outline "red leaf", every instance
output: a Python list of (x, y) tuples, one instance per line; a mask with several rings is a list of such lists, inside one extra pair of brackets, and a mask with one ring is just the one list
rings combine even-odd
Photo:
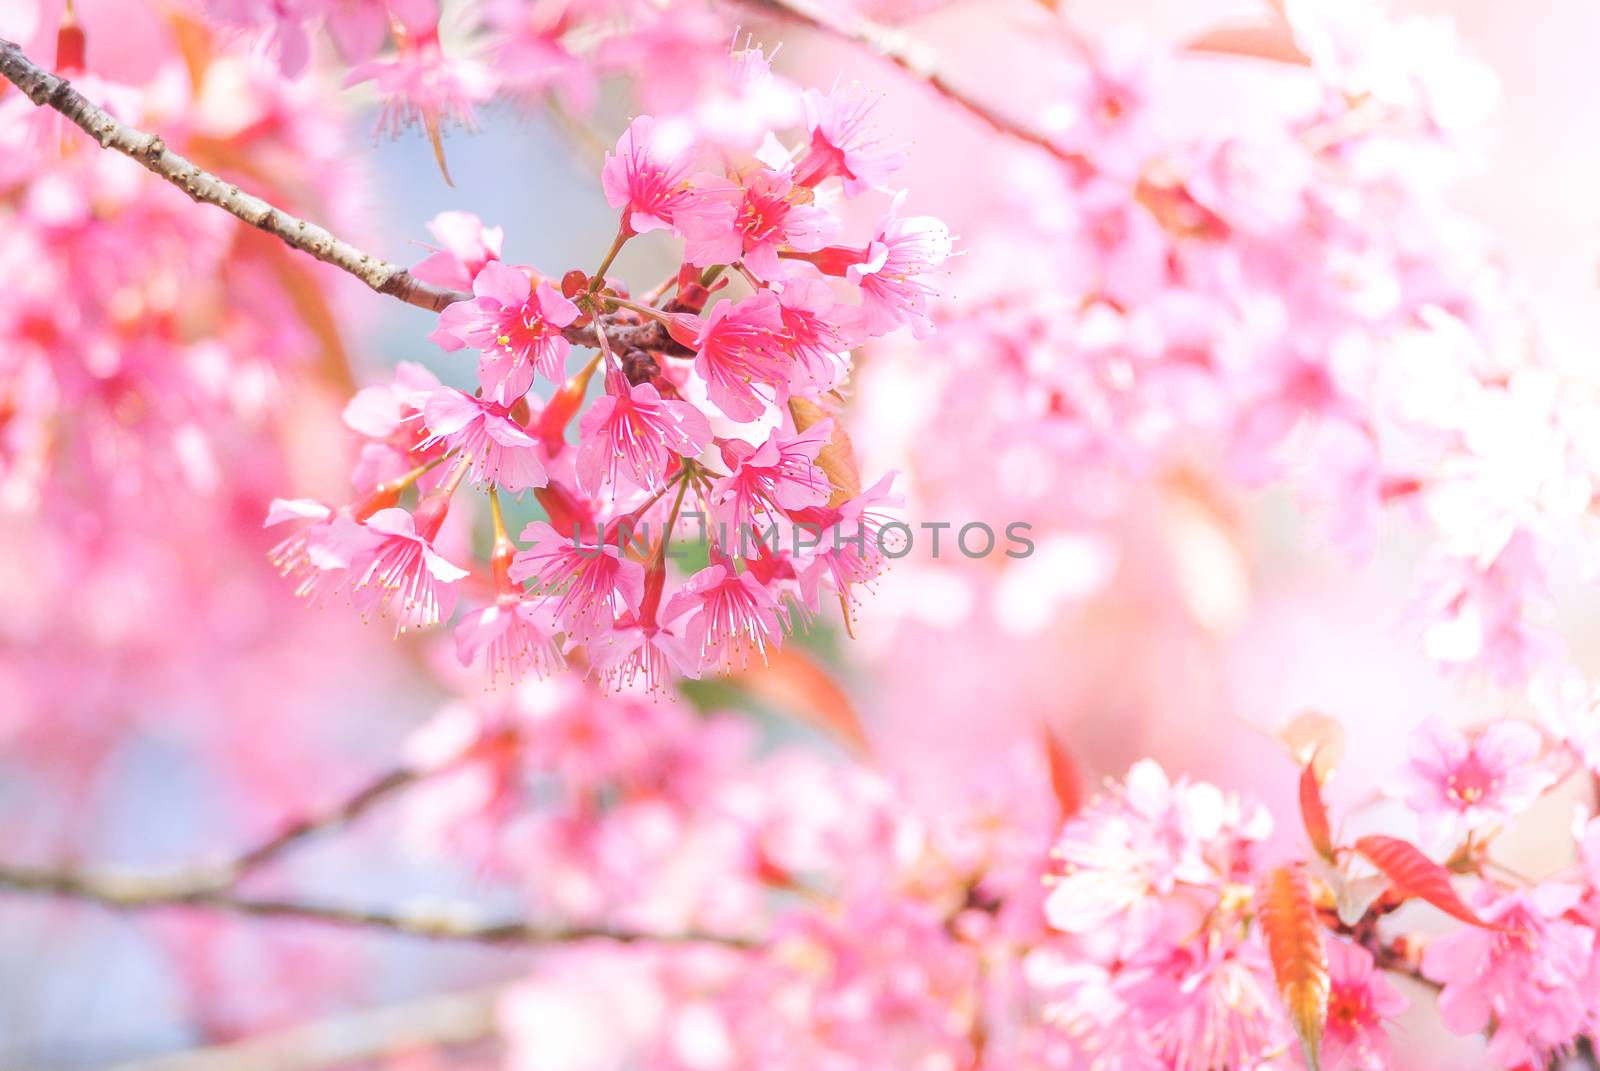
[(1060, 816), (1064, 820), (1073, 816), (1081, 809), (1085, 796), (1082, 772), (1070, 752), (1054, 733), (1047, 728), (1044, 732), (1044, 746), (1048, 763), (1052, 788), (1061, 812)]
[(868, 738), (849, 698), (830, 674), (812, 658), (797, 648), (790, 646), (767, 653), (767, 664), (758, 663), (728, 678), (754, 696), (794, 714), (828, 732), (858, 754), (869, 752)]
[(1324, 858), (1332, 861), (1334, 857), (1330, 824), (1316, 772), (1315, 758), (1306, 763), (1299, 781), (1299, 800), (1303, 821), (1312, 847)]
[(1330, 981), (1323, 935), (1304, 868), (1298, 864), (1275, 869), (1262, 880), (1256, 892), (1257, 913), (1276, 981), (1290, 1019), (1303, 1045), (1307, 1065), (1314, 1071), (1319, 1067), (1320, 1044), (1327, 1013)]
[(1388, 879), (1394, 891), (1404, 898), (1419, 898), (1460, 921), (1486, 928), (1495, 928), (1479, 917), (1455, 892), (1449, 872), (1407, 841), (1387, 836), (1371, 835), (1356, 840), (1355, 849), (1374, 864)]

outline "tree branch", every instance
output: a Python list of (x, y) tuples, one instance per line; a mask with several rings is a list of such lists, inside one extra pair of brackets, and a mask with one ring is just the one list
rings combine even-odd
[(0, 72), (37, 106), (54, 109), (95, 139), (104, 148), (120, 152), (186, 192), (195, 201), (219, 207), (241, 220), (282, 240), (287, 244), (356, 277), (373, 290), (435, 312), (470, 295), (424, 283), (399, 266), (369, 254), (341, 240), (323, 228), (293, 216), (202, 169), (168, 148), (161, 137), (123, 124), (75, 90), (68, 80), (47, 72), (30, 61), (16, 44), (0, 39)]
[(593, 940), (624, 942), (704, 942), (739, 948), (755, 948), (755, 942), (744, 938), (696, 932), (661, 934), (599, 926), (543, 926), (519, 920), (485, 922), (477, 918), (474, 910), (461, 906), (417, 912), (372, 911), (285, 899), (244, 897), (213, 885), (185, 886), (160, 877), (45, 869), (0, 864), (0, 890), (81, 901), (120, 911), (138, 911), (178, 907), (205, 909), (252, 917), (297, 920), (435, 940), (504, 945), (533, 945)]
[(900, 31), (863, 17), (836, 16), (818, 9), (807, 0), (735, 0), (741, 6), (783, 20), (794, 22), (861, 47), (894, 65), (997, 133), (1033, 146), (1069, 165), (1080, 166), (1086, 162), (1080, 155), (1063, 150), (1048, 137), (971, 95), (951, 82), (938, 68), (936, 50)]
[[(124, 124), (80, 94), (68, 80), (46, 71), (30, 61), (16, 44), (0, 38), (0, 73), (38, 106), (56, 110), (98, 142), (101, 147), (122, 153), (188, 194), (194, 201), (214, 206), (312, 256), (350, 274), (376, 292), (437, 313), (454, 302), (471, 299), (471, 293), (431, 285), (410, 275), (406, 269), (347, 243), (320, 226), (297, 217), (203, 169), (167, 147), (162, 137)], [(607, 323), (612, 338), (622, 347), (663, 348), (671, 341), (657, 322), (639, 323), (630, 314), (615, 324)], [(575, 345), (597, 348), (593, 325), (568, 328), (563, 334)]]

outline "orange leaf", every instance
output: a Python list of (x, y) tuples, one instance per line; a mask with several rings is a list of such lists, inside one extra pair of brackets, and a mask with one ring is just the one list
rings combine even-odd
[(1048, 764), (1052, 789), (1060, 809), (1060, 817), (1064, 820), (1073, 816), (1081, 809), (1085, 796), (1082, 771), (1070, 752), (1054, 732), (1047, 728), (1043, 731), (1043, 742)]
[(755, 697), (792, 713), (831, 734), (855, 752), (864, 754), (870, 750), (868, 738), (850, 700), (831, 675), (811, 657), (799, 649), (787, 647), (768, 652), (766, 665), (756, 664), (728, 678)]
[(1222, 27), (1205, 33), (1186, 44), (1187, 51), (1233, 55), (1303, 66), (1309, 66), (1310, 59), (1298, 46), (1288, 25), (1280, 21), (1271, 24), (1256, 24)]
[[(829, 478), (833, 491), (828, 503), (832, 509), (862, 493), (860, 472), (851, 441), (839, 422), (835, 420), (828, 444), (820, 450), (816, 464)], [(789, 408), (799, 432), (830, 416), (821, 406), (806, 399), (790, 398)]]
[(1460, 921), (1486, 928), (1495, 928), (1483, 920), (1459, 898), (1452, 885), (1449, 872), (1426, 856), (1416, 847), (1402, 839), (1379, 835), (1370, 835), (1356, 840), (1355, 849), (1374, 864), (1385, 875), (1394, 891), (1402, 897), (1421, 899)]
[(1326, 781), (1343, 756), (1346, 744), (1344, 728), (1336, 720), (1315, 711), (1305, 711), (1278, 730), (1277, 737), (1288, 750), (1298, 765), (1314, 763), (1319, 783)]
[(1312, 846), (1320, 856), (1331, 861), (1334, 855), (1329, 817), (1322, 797), (1314, 757), (1304, 765), (1299, 782), (1299, 799), (1303, 822)]
[(1326, 949), (1306, 873), (1299, 864), (1276, 868), (1263, 879), (1256, 891), (1257, 913), (1278, 987), (1291, 1021), (1303, 1045), (1306, 1063), (1314, 1071), (1319, 1067), (1320, 1044), (1327, 1011), (1330, 986)]

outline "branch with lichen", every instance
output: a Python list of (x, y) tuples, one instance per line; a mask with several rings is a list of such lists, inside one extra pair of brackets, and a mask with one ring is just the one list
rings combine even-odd
[(126, 125), (79, 93), (68, 80), (38, 67), (12, 42), (0, 40), (0, 72), (37, 106), (56, 110), (105, 148), (123, 154), (184, 191), (197, 202), (212, 205), (310, 255), (356, 277), (373, 290), (436, 312), (471, 295), (434, 286), (412, 277), (404, 268), (358, 249), (319, 226), (292, 215), (201, 168), (168, 147), (161, 136)]
[[(323, 227), (293, 215), (206, 170), (169, 148), (161, 136), (123, 123), (78, 92), (69, 81), (34, 64), (15, 43), (0, 39), (0, 73), (39, 107), (53, 109), (77, 126), (104, 148), (121, 153), (188, 194), (196, 202), (218, 207), (240, 220), (281, 240), (287, 245), (346, 272), (376, 292), (434, 312), (474, 296), (469, 293), (426, 283), (396, 264), (369, 253), (341, 239)], [(607, 326), (613, 338), (627, 344), (643, 344), (666, 336), (657, 324), (639, 323), (631, 315)], [(575, 325), (563, 332), (570, 342), (591, 348), (597, 345), (592, 325)]]
[(692, 933), (659, 934), (592, 926), (544, 926), (521, 920), (484, 920), (470, 907), (456, 906), (418, 911), (371, 910), (313, 903), (287, 898), (250, 897), (235, 891), (240, 879), (320, 833), (347, 826), (401, 790), (422, 780), (428, 771), (400, 767), (380, 775), (335, 806), (292, 822), (258, 845), (221, 864), (196, 864), (161, 873), (104, 871), (26, 866), (0, 862), (0, 892), (73, 900), (125, 912), (188, 907), (247, 917), (296, 920), (436, 940), (491, 944), (544, 944), (587, 940), (684, 942), (702, 941), (747, 948), (749, 941), (729, 936)]
[(118, 911), (145, 911), (166, 908), (196, 908), (255, 918), (273, 918), (332, 925), (435, 940), (486, 944), (531, 945), (596, 940), (623, 942), (704, 942), (742, 948), (754, 945), (751, 941), (738, 937), (696, 932), (656, 933), (599, 926), (540, 925), (523, 920), (483, 920), (474, 909), (463, 907), (432, 908), (426, 911), (383, 911), (317, 904), (292, 899), (249, 897), (208, 883), (184, 884), (160, 876), (49, 869), (0, 864), (0, 890), (90, 903)]

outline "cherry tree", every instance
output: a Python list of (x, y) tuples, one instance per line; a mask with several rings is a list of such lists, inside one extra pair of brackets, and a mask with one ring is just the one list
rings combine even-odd
[[(1414, 1066), (1448, 1034), (1469, 1038), (1450, 1067), (1593, 1067), (1600, 1025), (1600, 701), (1557, 597), (1593, 552), (1600, 395), (1549, 347), (1484, 231), (1446, 199), (1479, 150), (1495, 78), (1458, 48), (1447, 24), (1353, 2), (1279, 2), (1172, 37), (1130, 18), (1109, 27), (1064, 5), (827, 0), (21, 0), (0, 13), (0, 591), (0, 787), (3, 1002), (77, 979), (108, 924), (160, 970), (184, 1066), (505, 1065), (527, 1071), (922, 1068), (1265, 1070)], [(494, 109), (547, 117), (566, 132), (608, 219), (583, 263), (517, 263), (525, 237), (469, 202), (429, 219), (369, 218), (356, 103), (377, 99), (379, 133), (423, 140), (447, 189), (454, 145)], [(1328, 555), (1357, 577), (1405, 543), (1403, 623), (1376, 605), (1338, 629), (1388, 632), (1409, 673), (1458, 698), (1397, 732), (1337, 689), (1265, 689), (1271, 725), (1248, 726), (1225, 711), (1277, 649), (1237, 639), (1272, 601), (1319, 609), (1282, 576)], [(90, 926), (77, 954), (28, 956), (32, 933)], [(394, 313), (412, 348), (379, 354), (369, 318)], [(1251, 518), (1278, 508), (1297, 526), (1276, 548)], [(1329, 676), (1379, 676), (1328, 651)], [(172, 793), (183, 820), (133, 810)], [(52, 1063), (25, 1043), (0, 1062)]]

